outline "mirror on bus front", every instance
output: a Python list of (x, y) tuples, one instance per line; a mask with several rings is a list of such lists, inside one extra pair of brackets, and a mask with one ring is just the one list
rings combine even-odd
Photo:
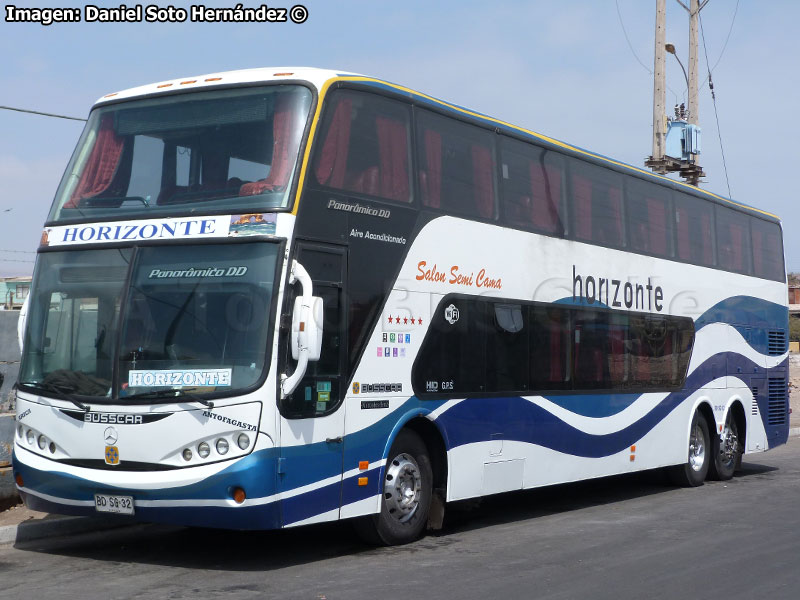
[(301, 295), (295, 299), (292, 318), (291, 339), (291, 346), (293, 359), (298, 360), (302, 348), (307, 348), (307, 361), (316, 361), (320, 359), (323, 331), (323, 298), (312, 296), (307, 300)]

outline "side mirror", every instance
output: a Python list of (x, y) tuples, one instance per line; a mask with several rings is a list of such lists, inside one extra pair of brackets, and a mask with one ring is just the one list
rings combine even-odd
[(301, 264), (295, 260), (292, 264), (289, 280), (290, 285), (300, 281), (302, 288), (302, 295), (296, 298), (293, 308), (291, 334), (291, 350), (293, 358), (297, 361), (296, 369), (291, 375), (281, 374), (281, 398), (285, 398), (294, 391), (307, 370), (308, 362), (320, 359), (323, 330), (323, 300), (312, 295), (312, 282), (310, 276)]
[(302, 296), (295, 299), (292, 318), (291, 339), (292, 358), (298, 360), (304, 348), (307, 352), (307, 360), (312, 362), (320, 359), (323, 331), (323, 300), (319, 297), (312, 296), (307, 304), (306, 299)]

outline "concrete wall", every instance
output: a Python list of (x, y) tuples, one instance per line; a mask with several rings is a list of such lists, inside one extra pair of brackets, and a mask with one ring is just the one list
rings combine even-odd
[(0, 311), (0, 372), (5, 378), (0, 393), (0, 412), (14, 411), (12, 388), (17, 379), (19, 368), (20, 354), (17, 335), (17, 325), (19, 317), (19, 311)]
[(15, 419), (12, 388), (18, 377), (20, 355), (17, 336), (18, 311), (0, 311), (0, 371), (4, 376), (4, 381), (0, 393), (0, 509), (16, 501), (16, 489), (14, 485), (12, 471), (10, 467), (11, 455), (11, 450), (15, 428)]

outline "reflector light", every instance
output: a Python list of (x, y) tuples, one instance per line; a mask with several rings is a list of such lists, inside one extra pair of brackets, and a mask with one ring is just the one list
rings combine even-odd
[(366, 477), (359, 477), (358, 480), (358, 486), (364, 486), (368, 485), (368, 478)]
[(369, 461), (360, 461), (359, 464), (359, 470), (367, 470), (369, 467)]
[(234, 488), (232, 496), (235, 502), (239, 504), (243, 503), (246, 498), (246, 493), (242, 488), (238, 487)]
[(24, 482), (22, 477), (20, 474), (16, 474), (15, 481), (18, 487), (22, 488), (23, 486), (24, 488)]
[(203, 81), (207, 82), (218, 81), (222, 79), (221, 77), (217, 77), (215, 78), (208, 78)]
[(119, 93), (112, 93), (105, 96), (104, 97), (104, 98), (108, 98), (116, 96)]
[(290, 76), (294, 74), (290, 72), (284, 72), (282, 73), (275, 73), (272, 75), (276, 77), (281, 76)]
[(169, 87), (173, 85), (172, 83), (168, 83), (166, 84), (162, 84), (157, 86), (157, 88), (164, 88)]
[(183, 81), (179, 84), (182, 85), (191, 84), (196, 83), (196, 80), (186, 80), (188, 81)]

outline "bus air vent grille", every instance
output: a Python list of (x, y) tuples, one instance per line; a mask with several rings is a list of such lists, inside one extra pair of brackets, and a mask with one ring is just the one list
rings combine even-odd
[(768, 355), (780, 355), (786, 352), (786, 335), (784, 330), (770, 330), (768, 333)]
[(758, 394), (758, 387), (755, 386), (751, 388), (753, 396), (752, 406), (751, 411), (751, 415), (756, 416), (758, 415), (758, 406), (757, 402)]
[(784, 425), (787, 421), (787, 391), (786, 380), (783, 378), (769, 378), (768, 383), (768, 425)]

